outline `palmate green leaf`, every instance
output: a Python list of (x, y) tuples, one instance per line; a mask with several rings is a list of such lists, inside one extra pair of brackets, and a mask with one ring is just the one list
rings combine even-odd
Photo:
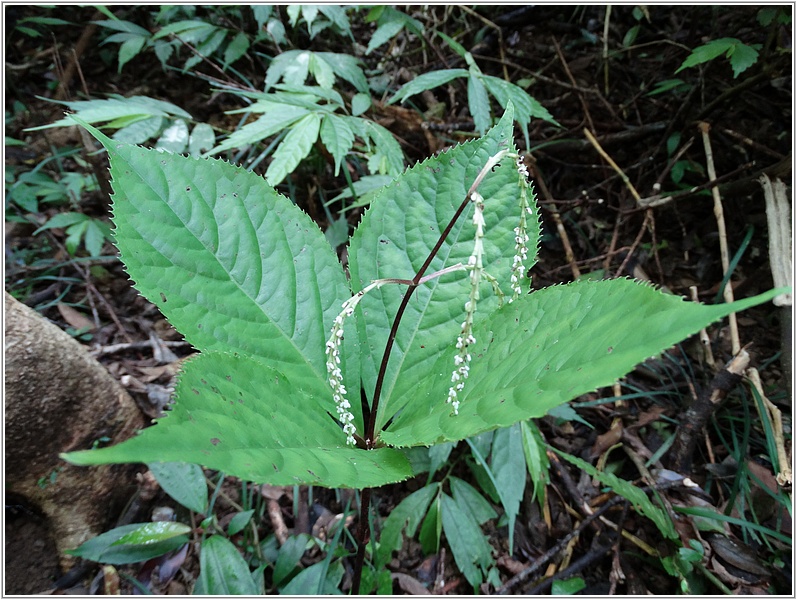
[(360, 61), (351, 55), (339, 53), (323, 52), (317, 52), (316, 56), (328, 64), (337, 76), (352, 84), (360, 93), (369, 93), (369, 86), (366, 77), (360, 65)]
[(72, 463), (82, 465), (111, 463), (173, 461), (197, 462), (251, 482), (279, 485), (305, 484), (332, 487), (376, 487), (412, 476), (408, 461), (400, 451), (388, 447), (368, 451), (345, 446), (345, 437), (340, 427), (325, 410), (319, 408), (312, 396), (320, 394), (333, 414), (334, 406), (328, 390), (309, 379), (302, 386), (301, 375), (294, 370), (292, 379), (260, 361), (228, 353), (204, 352), (186, 363), (179, 377), (173, 409), (138, 436), (112, 447), (71, 453), (65, 457)]
[(282, 182), (287, 175), (291, 173), (308, 154), (313, 145), (318, 138), (321, 120), (321, 115), (317, 113), (309, 113), (296, 122), (291, 128), (272, 156), (272, 161), (269, 165), (265, 177), (271, 185), (275, 186)]
[(445, 401), (449, 384), (446, 374), (451, 372), (450, 356), (443, 355), (431, 371), (438, 377), (430, 378), (425, 386), (416, 386), (414, 394), (389, 429), (380, 434), (382, 441), (393, 446), (427, 445), (464, 439), (483, 431), (509, 426), (518, 421), (544, 416), (549, 410), (581, 394), (612, 384), (640, 362), (655, 355), (724, 316), (763, 303), (777, 294), (778, 289), (731, 304), (702, 305), (660, 292), (648, 285), (624, 279), (620, 280), (580, 281), (537, 291), (501, 308), (474, 328), (473, 360), (458, 415), (454, 417)]
[[(502, 150), (512, 150), (512, 113), (508, 110), (501, 122), (482, 139), (464, 144), (419, 164), (407, 171), (375, 197), (352, 238), (348, 255), (352, 285), (355, 291), (363, 288), (373, 280), (389, 277), (411, 279), (421, 266), (466, 195), (469, 187), (489, 158)], [(465, 271), (458, 271), (430, 280), (417, 288), (402, 319), (388, 365), (380, 400), (377, 421), (378, 429), (417, 394), (418, 385), (427, 378), (431, 368), (441, 354), (445, 354), (453, 369), (454, 346), (464, 315), (464, 303), (469, 294), (470, 284)], [(485, 215), (486, 222), (484, 266), (493, 276), (502, 279), (504, 293), (511, 296), (508, 280), (514, 254), (514, 228), (518, 225), (520, 185), (526, 185), (516, 168), (515, 160), (508, 158), (486, 176), (479, 189), (486, 200)], [(372, 400), (376, 379), (389, 330), (406, 288), (399, 285), (385, 285), (366, 295), (359, 304), (357, 324), (364, 350), (361, 371), (366, 395)], [(426, 274), (460, 263), (466, 264), (473, 248), (472, 206), (468, 206), (453, 228)], [(499, 305), (489, 283), (483, 283), (475, 320), (482, 320)], [(539, 235), (536, 216), (529, 216), (530, 253), (533, 258)]]
[(532, 118), (538, 118), (555, 125), (560, 125), (544, 106), (520, 87), (497, 77), (482, 75), (482, 81), (489, 92), (505, 110), (510, 101), (515, 109), (516, 120), (524, 129)]
[(233, 63), (246, 53), (249, 48), (250, 44), (248, 36), (244, 32), (239, 32), (229, 43), (226, 48), (224, 54), (224, 59), (223, 68), (225, 68)]
[[(379, 25), (372, 35), (366, 50), (365, 54), (368, 55), (374, 50), (391, 39), (401, 31), (405, 26), (404, 20), (396, 19), (394, 20), (387, 20)], [(399, 12), (394, 10), (396, 13), (400, 14)]]
[(236, 352), (262, 360), (291, 377), (295, 369), (319, 386), (326, 381), (324, 346), (331, 323), (350, 293), (340, 264), (317, 225), (288, 199), (276, 193), (260, 176), (219, 160), (170, 155), (112, 141), (89, 125), (88, 129), (106, 148), (110, 158), (113, 189), (113, 218), (120, 255), (137, 287), (197, 349)]
[(362, 138), (372, 142), (371, 156), (368, 161), (369, 170), (373, 173), (379, 173), (393, 175), (399, 175), (404, 169), (404, 154), (394, 136), (384, 127), (370, 120), (347, 117), (349, 123), (360, 130)]

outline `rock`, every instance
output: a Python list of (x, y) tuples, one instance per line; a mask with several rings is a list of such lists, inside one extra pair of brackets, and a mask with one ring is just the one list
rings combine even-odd
[[(59, 553), (59, 564), (64, 571), (74, 564), (75, 559), (62, 553), (105, 531), (136, 489), (135, 472), (142, 469), (133, 465), (110, 465), (88, 468), (69, 465), (59, 458), (59, 453), (89, 448), (103, 437), (118, 442), (128, 438), (144, 425), (144, 419), (131, 397), (83, 347), (62, 330), (5, 292), (5, 461), (6, 493), (17, 500), (22, 499), (45, 519)], [(10, 570), (16, 557), (6, 555), (6, 568)]]

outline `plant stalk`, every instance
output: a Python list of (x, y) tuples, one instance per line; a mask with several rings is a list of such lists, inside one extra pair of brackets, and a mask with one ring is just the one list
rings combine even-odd
[[(408, 286), (394, 318), (386, 344), (376, 381), (373, 399), (365, 430), (365, 443), (368, 450), (375, 448), (375, 431), (380, 397), (387, 366), (398, 328), (410, 299), (417, 287), (426, 281), (424, 275), (457, 221), (469, 203), (471, 196), (477, 189), (487, 174), (509, 154), (509, 150), (502, 150), (490, 158), (480, 171), (467, 193), (422, 265), (411, 281), (406, 282)], [(368, 541), (368, 513), (370, 505), (370, 488), (364, 488), (361, 492), (360, 518), (357, 534), (358, 549), (355, 560), (351, 592), (354, 596), (359, 594), (366, 548)]]

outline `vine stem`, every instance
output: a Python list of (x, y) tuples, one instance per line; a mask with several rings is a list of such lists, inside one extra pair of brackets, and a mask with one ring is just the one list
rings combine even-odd
[[(422, 265), (411, 280), (393, 281), (407, 284), (407, 288), (394, 318), (385, 347), (375, 386), (373, 398), (364, 435), (367, 450), (375, 448), (375, 429), (381, 392), (391, 351), (397, 334), (398, 328), (410, 299), (415, 290), (427, 280), (424, 275), (457, 221), (469, 203), (471, 196), (477, 189), (489, 172), (511, 153), (505, 149), (490, 157), (473, 182), (461, 203), (448, 223)], [(360, 519), (357, 534), (358, 550), (355, 560), (351, 591), (352, 595), (358, 595), (368, 540), (368, 513), (370, 506), (370, 488), (364, 488), (361, 493)]]

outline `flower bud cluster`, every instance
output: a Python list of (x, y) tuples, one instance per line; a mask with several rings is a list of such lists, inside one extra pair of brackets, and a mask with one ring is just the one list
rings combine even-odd
[(343, 336), (343, 326), (345, 318), (352, 315), (357, 302), (352, 302), (355, 298), (359, 299), (361, 295), (357, 295), (343, 303), (343, 312), (337, 315), (332, 328), (330, 337), (326, 343), (326, 364), (328, 379), (333, 391), (333, 398), (335, 402), (339, 419), (343, 425), (343, 429), (347, 436), (347, 444), (355, 444), (354, 434), (356, 429), (353, 423), (354, 417), (351, 411), (351, 406), (346, 397), (347, 391), (343, 384), (343, 378), (340, 366), (340, 356), (339, 349)]
[(459, 393), (464, 389), (465, 381), (469, 374), (471, 358), (468, 347), (477, 341), (472, 334), (473, 320), (477, 302), (479, 298), (479, 288), (483, 272), (483, 243), (485, 223), (483, 214), (484, 204), (484, 198), (477, 192), (473, 192), (471, 199), (475, 206), (473, 222), (476, 228), (473, 253), (469, 258), (467, 267), (470, 271), (471, 288), (469, 297), (465, 304), (465, 318), (461, 326), (461, 332), (457, 340), (456, 346), (457, 352), (454, 357), (454, 363), (455, 367), (451, 377), (452, 385), (449, 389), (447, 403), (452, 404), (453, 414), (457, 415), (460, 404)]
[(521, 282), (527, 273), (524, 264), (528, 256), (528, 250), (527, 245), (530, 238), (527, 232), (527, 215), (532, 215), (533, 211), (529, 205), (527, 193), (528, 189), (528, 184), (527, 179), (529, 175), (528, 170), (524, 162), (523, 157), (518, 157), (517, 164), (518, 173), (524, 178), (519, 183), (521, 188), (520, 199), (520, 210), (521, 212), (519, 224), (514, 230), (515, 236), (515, 252), (511, 269), (510, 278), (510, 284), (513, 291), (513, 295), (509, 300), (510, 304), (515, 299), (519, 297), (522, 292)]

